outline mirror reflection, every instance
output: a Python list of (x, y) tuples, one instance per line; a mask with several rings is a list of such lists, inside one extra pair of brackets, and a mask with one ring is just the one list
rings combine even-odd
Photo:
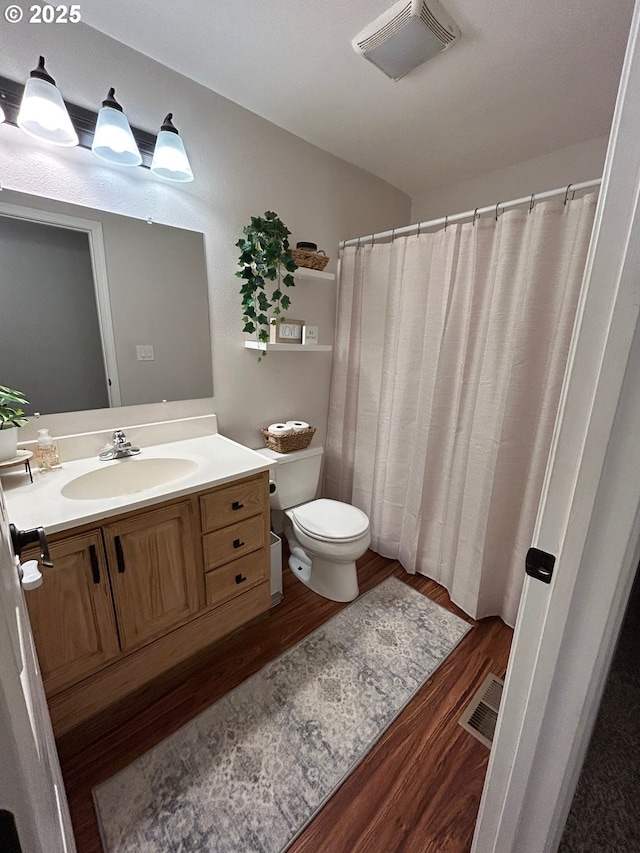
[(209, 309), (203, 234), (62, 203), (5, 191), (0, 202), (0, 383), (22, 390), (30, 401), (29, 412), (52, 413), (213, 396)]

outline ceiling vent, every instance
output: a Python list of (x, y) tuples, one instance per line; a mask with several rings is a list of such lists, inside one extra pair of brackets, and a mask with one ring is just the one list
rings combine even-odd
[(390, 78), (397, 81), (415, 68), (451, 45), (460, 35), (459, 29), (437, 0), (400, 0), (361, 31), (352, 41), (354, 50), (378, 67)]

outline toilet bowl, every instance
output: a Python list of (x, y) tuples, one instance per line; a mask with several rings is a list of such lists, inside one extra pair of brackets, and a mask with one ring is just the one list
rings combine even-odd
[(370, 543), (369, 520), (363, 511), (345, 503), (321, 498), (286, 511), (285, 534), (288, 540), (291, 554), (289, 566), (300, 580), (320, 595), (335, 601), (351, 601), (359, 595), (356, 567), (356, 560), (363, 555)]
[(275, 463), (271, 476), (276, 488), (271, 497), (272, 509), (284, 510), (284, 531), (290, 550), (289, 567), (297, 578), (315, 592), (328, 599), (343, 602), (354, 600), (359, 594), (356, 566), (356, 560), (363, 555), (370, 543), (369, 517), (359, 509), (343, 502), (327, 499), (314, 499), (319, 478), (323, 448), (309, 448), (282, 455), (268, 449), (258, 451)]

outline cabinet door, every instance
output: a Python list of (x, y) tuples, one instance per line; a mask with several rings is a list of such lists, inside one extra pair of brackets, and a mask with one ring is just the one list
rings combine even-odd
[[(119, 653), (118, 639), (108, 575), (99, 530), (53, 542), (49, 547), (54, 568), (41, 567), (44, 580), (42, 586), (25, 594), (41, 671), (47, 694), (52, 694), (96, 670)], [(37, 559), (37, 552), (23, 553), (22, 560)]]
[(195, 557), (191, 504), (183, 502), (158, 510), (138, 515), (107, 525), (103, 529), (122, 648), (126, 650), (139, 646), (185, 621), (199, 610), (199, 585), (202, 571)]

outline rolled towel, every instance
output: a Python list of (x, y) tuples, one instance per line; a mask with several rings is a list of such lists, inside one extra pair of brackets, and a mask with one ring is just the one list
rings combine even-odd
[(297, 420), (286, 421), (286, 426), (290, 429), (294, 431), (299, 431), (309, 429), (310, 425), (306, 422), (301, 421)]
[(269, 425), (267, 429), (269, 433), (276, 435), (288, 435), (293, 432), (293, 428), (289, 424), (283, 423), (274, 423)]

